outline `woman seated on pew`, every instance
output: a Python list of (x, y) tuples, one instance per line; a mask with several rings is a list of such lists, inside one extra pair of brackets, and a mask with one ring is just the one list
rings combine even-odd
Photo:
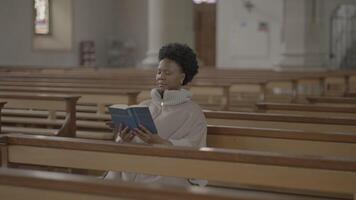
[[(126, 127), (121, 127), (115, 131), (118, 136), (117, 141), (132, 143), (160, 144), (178, 146), (184, 146), (198, 148), (206, 146), (207, 124), (205, 117), (202, 110), (199, 105), (191, 101), (192, 95), (189, 91), (181, 88), (191, 81), (198, 71), (198, 65), (196, 55), (191, 48), (186, 45), (176, 43), (172, 43), (162, 47), (159, 52), (159, 63), (156, 75), (156, 80), (157, 88), (151, 89), (151, 99), (140, 103), (148, 106), (155, 123), (158, 133), (154, 135), (143, 126), (137, 129), (130, 130)], [(192, 185), (194, 181), (181, 178), (150, 176), (139, 174), (127, 173), (123, 172), (120, 177), (124, 180), (140, 182), (155, 182), (167, 184), (182, 185)], [(117, 177), (119, 173), (109, 172), (107, 178)], [(204, 181), (195, 181), (202, 185)]]

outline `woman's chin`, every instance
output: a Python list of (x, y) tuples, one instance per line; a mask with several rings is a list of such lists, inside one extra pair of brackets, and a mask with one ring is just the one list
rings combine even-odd
[(167, 89), (166, 88), (165, 86), (157, 86), (157, 88), (159, 91), (163, 91)]

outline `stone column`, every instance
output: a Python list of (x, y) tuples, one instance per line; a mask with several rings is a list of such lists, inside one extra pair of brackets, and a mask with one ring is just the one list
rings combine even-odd
[(152, 67), (156, 67), (158, 63), (158, 52), (161, 46), (171, 42), (176, 42), (183, 43), (187, 44), (193, 48), (193, 42), (194, 38), (193, 29), (193, 4), (191, 0), (148, 0), (148, 50), (146, 54), (146, 58), (142, 61), (143, 67), (148, 68)]
[(282, 53), (282, 60), (279, 67), (283, 70), (310, 70), (321, 69), (323, 68), (327, 58), (327, 54), (322, 49), (322, 43), (324, 35), (323, 33), (323, 25), (321, 17), (320, 1), (314, 0), (286, 0), (285, 2), (283, 31), (284, 53)]

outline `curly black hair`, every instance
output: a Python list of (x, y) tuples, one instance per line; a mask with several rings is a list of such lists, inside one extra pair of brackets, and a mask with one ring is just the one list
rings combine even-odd
[(196, 55), (192, 49), (187, 45), (185, 44), (175, 43), (171, 43), (161, 47), (159, 51), (159, 61), (160, 61), (166, 58), (171, 60), (175, 62), (180, 66), (182, 71), (185, 75), (185, 78), (182, 84), (183, 85), (185, 85), (191, 81), (192, 81), (193, 77), (198, 73), (198, 68), (199, 68), (197, 59)]

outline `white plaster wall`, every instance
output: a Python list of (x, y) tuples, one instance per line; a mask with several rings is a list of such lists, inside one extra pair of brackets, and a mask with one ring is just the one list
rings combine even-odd
[(58, 66), (66, 66), (74, 64), (75, 57), (71, 51), (33, 51), (32, 40), (32, 1), (14, 0), (0, 0), (0, 28), (1, 26), (0, 35), (0, 65), (21, 65)]
[[(107, 40), (113, 33), (115, 29), (113, 23), (115, 19), (114, 13), (116, 0), (74, 0), (74, 12), (75, 42), (74, 49), (75, 55), (79, 55), (79, 45), (80, 41), (87, 40), (92, 40), (95, 42), (96, 54), (96, 66), (102, 67), (107, 65)], [(79, 65), (79, 58), (77, 58), (76, 64)]]
[(97, 65), (100, 66), (106, 65), (106, 46), (105, 39), (108, 35), (112, 35), (114, 29), (113, 24), (113, 2), (116, 0), (73, 0), (73, 39), (72, 48), (64, 50), (36, 50), (33, 48), (32, 9), (32, 1), (28, 0), (0, 0), (0, 7), (0, 65), (31, 66), (78, 66), (79, 62), (78, 54), (79, 50), (79, 41), (89, 39), (95, 40), (97, 49)]
[(113, 25), (114, 29), (114, 33), (111, 37), (124, 41), (129, 41), (133, 42), (136, 46), (133, 56), (135, 65), (140, 65), (141, 61), (145, 58), (148, 42), (148, 27), (147, 8), (148, 4), (147, 0), (115, 0), (114, 7), (115, 8), (114, 15), (114, 23)]
[[(248, 12), (241, 1), (231, 0), (219, 0), (217, 7), (217, 66), (220, 68), (271, 68), (280, 62), (282, 47), (281, 28), (283, 21), (283, 0), (254, 0), (250, 1), (256, 6), (251, 12)], [(268, 31), (258, 31), (260, 22), (264, 22), (268, 24)]]
[(73, 33), (73, 17), (72, 0), (57, 0), (52, 2), (51, 7), (50, 7), (52, 19), (51, 22), (51, 34), (47, 36), (39, 35), (34, 35), (33, 45), (33, 49), (38, 50), (58, 50), (69, 51), (72, 49), (73, 39), (72, 41)]
[[(73, 27), (72, 48), (68, 50), (59, 50), (41, 51), (33, 49), (32, 18), (32, 0), (0, 0), (0, 65), (27, 65), (50, 66), (78, 66), (79, 41), (90, 39), (95, 40), (97, 49), (97, 66), (106, 66), (107, 50), (107, 39), (113, 37), (125, 40), (133, 40), (136, 44), (135, 61), (139, 64), (145, 58), (148, 42), (147, 7), (149, 3), (145, 0), (73, 0)], [(280, 62), (284, 44), (281, 32), (283, 21), (283, 0), (250, 0), (257, 7), (250, 13), (242, 6), (242, 1), (234, 0), (219, 0), (217, 6), (217, 66), (221, 68), (272, 68)], [(329, 39), (330, 41), (330, 17), (334, 9), (341, 4), (356, 4), (356, 0), (317, 0), (319, 7), (318, 12), (320, 28), (320, 50), (312, 45), (306, 46), (313, 51), (317, 51), (324, 55), (326, 66), (329, 61), (328, 55), (330, 51)], [(257, 31), (259, 22), (267, 22), (269, 26), (269, 32), (261, 32)], [(176, 23), (187, 23), (185, 19), (188, 15), (179, 19)]]

